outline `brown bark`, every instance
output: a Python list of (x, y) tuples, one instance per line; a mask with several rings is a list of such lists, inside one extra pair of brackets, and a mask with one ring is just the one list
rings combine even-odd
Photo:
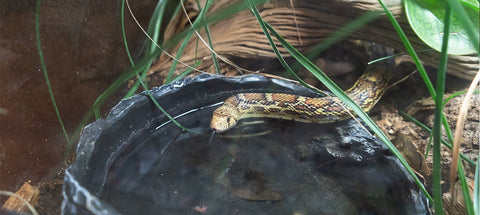
[[(322, 1), (310, 0), (299, 1), (279, 0), (270, 2), (257, 6), (263, 19), (275, 28), (289, 42), (301, 52), (305, 53), (313, 46), (330, 36), (341, 27), (369, 11), (382, 9), (376, 0), (347, 1), (343, 0), (326, 0)], [(274, 58), (275, 55), (257, 21), (250, 11), (245, 10), (209, 26), (214, 50), (220, 55), (226, 58)], [(405, 50), (402, 42), (386, 16), (383, 13), (380, 17), (348, 35), (347, 39), (354, 39), (370, 41), (394, 48), (401, 51)], [(479, 68), (479, 58), (475, 56), (449, 56), (448, 73), (455, 76), (466, 79), (472, 79)], [(207, 70), (212, 68), (211, 54), (209, 49), (194, 35), (188, 45), (180, 60), (191, 65), (197, 59), (201, 59), (202, 63), (198, 69)], [(389, 9), (395, 16), (415, 49), (419, 50), (428, 48), (415, 34), (410, 27), (405, 16), (403, 7), (399, 0), (387, 1)], [(424, 63), (434, 66), (438, 63), (439, 52), (425, 52), (417, 54)], [(151, 72), (166, 71), (170, 67), (172, 60), (164, 56), (151, 68)], [(173, 20), (165, 36), (170, 37), (173, 33), (179, 31), (171, 26), (189, 26), (181, 23), (186, 21), (184, 13), (180, 13), (180, 16)], [(208, 14), (212, 15), (217, 11), (224, 9), (228, 5), (233, 4), (232, 1), (215, 1)], [(276, 41), (283, 56), (289, 56), (288, 52)], [(177, 71), (182, 71), (186, 68), (179, 64)], [(200, 30), (202, 37), (206, 38), (204, 31)], [(168, 52), (175, 53), (176, 48)]]

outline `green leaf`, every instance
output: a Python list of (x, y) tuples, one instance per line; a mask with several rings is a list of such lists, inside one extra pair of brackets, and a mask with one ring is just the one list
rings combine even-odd
[[(405, 11), (410, 25), (420, 39), (432, 48), (438, 51), (441, 51), (445, 16), (445, 10), (444, 10), (446, 2), (441, 0), (433, 1), (429, 1), (405, 0)], [(467, 28), (465, 23), (469, 21), (464, 20), (461, 15), (453, 11), (450, 23), (451, 32), (448, 47), (448, 54), (461, 55), (475, 53), (478, 49), (475, 44), (478, 44), (479, 33), (479, 19), (478, 2), (474, 1), (464, 1), (463, 3), (467, 15), (471, 22), (473, 22), (473, 30), (476, 34), (473, 39), (469, 37)]]
[(469, 7), (474, 10), (478, 13), (479, 11), (479, 2), (475, 0), (461, 0), (461, 3), (466, 6)]

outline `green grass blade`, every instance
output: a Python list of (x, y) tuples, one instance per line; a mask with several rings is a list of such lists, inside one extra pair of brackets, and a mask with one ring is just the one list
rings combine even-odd
[[(379, 0), (379, 4), (380, 3), (397, 32), (405, 46), (407, 50), (411, 56), (417, 68), (425, 83), (430, 94), (435, 101), (437, 101), (437, 93), (433, 87), (433, 86), (426, 73), (425, 70), (418, 57), (415, 53), (408, 39), (398, 23), (395, 19), (391, 13), (381, 0)], [(446, 133), (450, 142), (452, 142), (453, 141), (453, 137), (452, 133), (445, 116), (442, 114), (440, 114), (441, 122), (443, 125), (446, 131)], [(441, 65), (443, 64), (441, 61)]]
[(185, 127), (178, 122), (163, 108), (160, 105), (147, 88), (147, 87), (143, 81), (141, 79), (139, 74), (137, 72), (137, 77), (140, 83), (144, 88), (148, 96), (151, 100), (162, 113), (171, 121), (177, 126), (185, 131), (187, 131), (191, 133), (196, 133), (196, 132), (192, 130)]
[(172, 82), (178, 81), (183, 78), (187, 75), (191, 73), (193, 70), (192, 68), (194, 68), (198, 66), (202, 63), (201, 61), (197, 61), (196, 63), (191, 66), (193, 67), (187, 69), (172, 80)]
[(470, 8), (474, 10), (478, 13), (479, 11), (479, 1), (477, 0), (460, 0), (462, 4), (469, 8)]
[[(384, 10), (392, 25), (395, 29), (410, 56), (411, 56), (413, 61), (417, 68), (433, 100), (436, 100), (436, 92), (431, 81), (428, 76), (424, 67), (414, 49), (400, 25), (393, 15), (385, 5), (382, 0), (378, 0)], [(450, 128), (449, 127), (448, 122), (442, 114), (442, 122), (446, 130), (447, 135), (450, 141), (454, 139)]]
[[(240, 1), (231, 5), (213, 13), (206, 17), (206, 24), (210, 25), (210, 26), (236, 14), (237, 13), (248, 9), (247, 5)], [(171, 38), (170, 38), (164, 43), (163, 48), (166, 50), (173, 47), (178, 45), (179, 43), (185, 39), (187, 34), (191, 32), (192, 28), (188, 28), (179, 33)], [(193, 29), (198, 29), (203, 26), (203, 22), (193, 22)], [(266, 0), (254, 0), (255, 4), (262, 3), (266, 2)]]
[[(415, 64), (432, 98), (434, 101), (436, 98), (436, 92), (431, 81), (428, 76), (424, 67), (419, 58), (408, 39), (397, 20), (395, 19), (393, 15), (388, 9), (382, 0), (378, 0), (384, 10), (391, 23), (397, 32), (405, 47)], [(447, 135), (450, 141), (454, 140), (453, 139), (452, 133), (445, 116), (442, 115), (442, 122), (446, 130)]]
[[(384, 10), (391, 23), (397, 32), (405, 47), (407, 51), (412, 58), (427, 88), (433, 100), (436, 100), (436, 92), (431, 81), (428, 76), (425, 69), (422, 64), (421, 61), (412, 46), (397, 20), (395, 19), (393, 15), (388, 9), (385, 5), (382, 0), (378, 0)], [(453, 140), (453, 136), (446, 117), (442, 114), (442, 123), (445, 128), (447, 135), (451, 143)]]
[(462, 193), (464, 198), (467, 211), (467, 214), (475, 214), (474, 211), (474, 206), (472, 200), (470, 196), (469, 186), (467, 181), (466, 178), (465, 171), (463, 165), (459, 159), (458, 164), (458, 172), (461, 185), (462, 189)]
[[(402, 111), (399, 111), (399, 114), (403, 117), (411, 121), (424, 130), (429, 133), (432, 133), (432, 130), (428, 127), (411, 116)], [(460, 157), (471, 165), (475, 166), (476, 165), (475, 162), (470, 159), (464, 155), (465, 154), (460, 153)], [(442, 139), (442, 144), (451, 150), (452, 149), (452, 145), (448, 142), (446, 140)]]
[(314, 46), (309, 52), (306, 56), (307, 58), (311, 59), (316, 56), (317, 56), (322, 52), (332, 45), (338, 42), (356, 30), (379, 17), (382, 11), (376, 10), (374, 11), (370, 11), (356, 18), (350, 22), (343, 26), (338, 30), (334, 32), (334, 33), (319, 44)]
[[(178, 50), (175, 57), (176, 59), (180, 59), (190, 39), (194, 32), (192, 27), (189, 32), (185, 37)], [(178, 63), (178, 61), (174, 60), (172, 63), (172, 64), (165, 80), (165, 83), (170, 83), (174, 77), (173, 76), (176, 69), (176, 67)], [(198, 20), (197, 18), (196, 23)]]
[(67, 143), (66, 152), (66, 156), (72, 147), (72, 144), (70, 140), (69, 136), (66, 130), (57, 105), (53, 92), (49, 78), (43, 55), (41, 40), (40, 35), (40, 16), (41, 0), (37, 0), (36, 4), (35, 15), (35, 31), (37, 48), (40, 62), (43, 73), (48, 90), (52, 103), (54, 109), (58, 120), (66, 141)]
[[(356, 18), (342, 27), (336, 31), (330, 36), (324, 40), (320, 43), (314, 46), (310, 49), (306, 55), (307, 59), (312, 59), (320, 55), (320, 53), (326, 50), (327, 48), (343, 39), (350, 34), (361, 27), (377, 18), (381, 15), (381, 11), (375, 10), (377, 11), (370, 11)], [(292, 68), (296, 71), (299, 67), (299, 63), (297, 62), (293, 64)]]
[(432, 97), (433, 98), (437, 97), (436, 96), (435, 90), (431, 81), (428, 76), (424, 67), (414, 49), (400, 25), (393, 15), (386, 6), (383, 2), (382, 0), (377, 1), (379, 2), (390, 21), (392, 25), (396, 31), (410, 56), (411, 56), (421, 76), (425, 83), (428, 90)]
[[(431, 130), (430, 131), (430, 135), (428, 140), (427, 149), (426, 148), (424, 159), (426, 160), (428, 157), (428, 155), (431, 149), (432, 141), (433, 143), (432, 139)], [(442, 141), (443, 141), (447, 142), (446, 141), (442, 139)]]
[[(199, 29), (203, 24), (208, 25), (203, 22), (205, 19), (205, 15), (211, 5), (211, 0), (208, 1), (203, 10), (201, 10), (197, 18), (192, 24), (194, 24), (187, 30), (187, 33), (183, 39), (183, 41), (180, 46), (176, 54), (176, 58), (179, 60), (189, 42), (191, 37), (195, 31)], [(168, 74), (165, 80), (165, 83), (168, 83), (172, 81), (175, 70), (178, 63), (177, 61), (173, 61)], [(217, 61), (217, 65), (218, 67), (218, 63)], [(216, 59), (215, 56), (214, 59)]]
[[(205, 16), (207, 10), (211, 5), (214, 2), (211, 0), (207, 0), (205, 9), (203, 11), (202, 9), (199, 0), (197, 0), (197, 4), (201, 12), (197, 18), (202, 19), (202, 21), (204, 25), (206, 33), (207, 39), (212, 50), (214, 50), (214, 49), (210, 33), (209, 27), (206, 21)], [(220, 67), (216, 56), (214, 52), (211, 53), (211, 54), (215, 69), (217, 74), (220, 74)]]
[[(443, 103), (444, 107), (448, 102), (448, 101), (460, 95), (466, 94), (468, 92), (465, 90), (461, 90), (463, 91), (459, 91), (454, 93), (445, 99)], [(474, 94), (478, 94), (480, 92), (477, 88), (475, 91), (474, 89)]]
[(480, 150), (479, 152), (477, 161), (477, 165), (475, 169), (474, 189), (473, 198), (474, 210), (476, 215), (480, 215)]
[(122, 36), (125, 48), (127, 55), (128, 58), (132, 67), (135, 67), (135, 65), (132, 57), (131, 56), (128, 46), (127, 39), (126, 40), (125, 26), (124, 17), (125, 1), (122, 1), (121, 8), (121, 26)]
[(268, 33), (269, 31), (266, 26), (266, 24), (261, 17), (253, 1), (252, 0), (248, 0), (247, 3), (254, 16), (255, 16), (266, 37), (269, 42), (269, 43), (277, 57), (277, 58), (285, 69), (295, 78), (299, 83), (308, 88), (319, 93), (323, 93), (314, 88), (313, 88), (302, 80), (292, 69), (281, 55), (281, 54), (273, 40), (270, 34)]
[[(101, 117), (99, 107), (104, 104), (106, 100), (130, 79), (137, 76), (137, 79), (146, 91), (147, 87), (138, 74), (139, 68), (143, 69), (147, 68), (148, 69), (151, 64), (151, 61), (160, 55), (164, 51), (161, 47), (159, 48), (151, 49), (149, 55), (148, 53), (137, 63), (136, 67), (134, 67), (124, 73), (99, 96), (97, 98), (93, 105), (92, 109), (96, 119), (98, 119)], [(190, 130), (182, 126), (160, 107), (156, 101), (149, 95), (152, 100), (163, 113), (178, 126), (183, 129), (189, 131)], [(128, 47), (126, 44), (127, 52), (128, 54)], [(146, 94), (149, 94), (148, 90)]]
[[(378, 127), (358, 105), (350, 98), (340, 88), (334, 84), (332, 80), (327, 77), (321, 70), (293, 47), (267, 23), (262, 20), (262, 21), (268, 29), (281, 43), (297, 61), (298, 61), (308, 70), (315, 76), (333, 93), (340, 99), (360, 117), (379, 137), (406, 168), (407, 172), (411, 175), (417, 185), (422, 191), (429, 200), (432, 200), (431, 196), (426, 190), (422, 183), (415, 174), (415, 172), (411, 169), (406, 161), (395, 147), (386, 136)], [(253, 6), (252, 12), (258, 14), (258, 11)]]
[[(248, 1), (247, 3), (241, 1), (237, 1), (236, 3), (230, 5), (215, 13), (209, 15), (207, 19), (207, 23), (209, 24), (213, 24), (221, 21), (238, 13), (245, 10), (250, 9)], [(266, 2), (271, 0), (252, 0), (254, 5), (260, 4), (264, 4)]]
[[(104, 104), (105, 100), (109, 98), (111, 94), (118, 90), (126, 81), (134, 77), (137, 70), (133, 67), (131, 70), (126, 72), (111, 85), (110, 85), (108, 89), (101, 94), (96, 100), (93, 106), (84, 115), (82, 119), (76, 129), (72, 138), (74, 140), (78, 139), (79, 136), (84, 126), (88, 123), (92, 116), (96, 115), (96, 119), (100, 118), (99, 107)], [(147, 60), (153, 56), (148, 56), (143, 61), (149, 61)], [(155, 53), (152, 55), (154, 55), (159, 53)], [(142, 61), (139, 64), (143, 64)]]
[[(165, 15), (165, 11), (167, 6), (168, 1), (159, 1), (157, 4), (155, 9), (150, 20), (149, 25), (147, 32), (150, 36), (153, 41), (147, 41), (147, 46), (146, 55), (153, 54), (157, 48), (156, 45), (161, 43), (161, 39), (163, 39), (161, 36), (161, 25)], [(144, 81), (149, 71), (150, 66), (154, 60), (157, 56), (153, 55), (149, 62), (145, 66), (136, 68), (137, 72), (142, 74), (140, 76)], [(140, 85), (140, 82), (137, 80), (132, 86), (131, 88), (125, 96), (125, 98), (129, 97), (135, 93)], [(124, 7), (125, 1), (122, 1), (121, 18), (122, 26), (122, 30), (123, 34), (125, 34), (124, 27), (124, 22), (123, 18), (124, 12)], [(127, 48), (127, 54), (131, 62), (133, 68), (133, 61)], [(124, 36), (125, 45), (126, 43), (125, 35)]]
[[(395, 54), (394, 54), (387, 56), (383, 57), (373, 60), (370, 62), (368, 63), (371, 64), (381, 61), (389, 59), (393, 59), (397, 57), (404, 56), (402, 55), (406, 55), (409, 53), (407, 52), (403, 52)], [(415, 51), (416, 53), (429, 52), (433, 52), (436, 50), (430, 49), (425, 49), (421, 50)]]
[(447, 65), (448, 54), (447, 53), (448, 45), (448, 41), (450, 33), (450, 26), (451, 10), (447, 3), (445, 14), (445, 21), (443, 39), (437, 75), (436, 87), (435, 110), (433, 129), (433, 162), (432, 185), (433, 189), (435, 214), (443, 214), (442, 200), (441, 179), (441, 140), (442, 130), (441, 132), (443, 113), (443, 98), (445, 86), (445, 81)]
[[(149, 97), (157, 107), (162, 112), (176, 125), (184, 130), (191, 132), (193, 132), (191, 130), (185, 127), (179, 123), (169, 114), (162, 108), (148, 90), (148, 88), (146, 84), (141, 76), (135, 68), (135, 64), (130, 54), (127, 41), (126, 38), (124, 25), (123, 18), (124, 6), (124, 2), (122, 5), (122, 14), (121, 18), (122, 24), (122, 30), (123, 34), (122, 34), (125, 47), (128, 56), (131, 64), (135, 73), (137, 77), (137, 80), (142, 86)], [(154, 22), (155, 26), (159, 26), (158, 22)], [(152, 50), (157, 46), (151, 46), (150, 49)], [(154, 39), (154, 40), (158, 40), (158, 34)], [(155, 27), (152, 29), (159, 30), (158, 27)], [(150, 65), (151, 61), (147, 64), (145, 65)], [(147, 66), (143, 65), (142, 68), (146, 67)]]
[(132, 78), (136, 76), (137, 71), (136, 68), (141, 68), (148, 64), (152, 57), (157, 56), (162, 50), (160, 49), (156, 50), (153, 54), (149, 55), (148, 55), (143, 58), (137, 63), (135, 68), (131, 68), (125, 72), (120, 75), (107, 89), (98, 96), (93, 105), (93, 111), (96, 119), (99, 119), (101, 117), (99, 108), (104, 104), (107, 99), (111, 97), (120, 87), (124, 86), (125, 83)]
[[(168, 20), (166, 19), (170, 17), (165, 17), (166, 15), (166, 10), (168, 2), (168, 1), (162, 0), (158, 1), (158, 2), (150, 20), (148, 28), (148, 33), (151, 37), (153, 41), (155, 41), (159, 44), (160, 44), (162, 39), (163, 39), (161, 34), (162, 30), (161, 27), (164, 20)], [(155, 43), (151, 42), (150, 42), (146, 53), (149, 54), (153, 53), (153, 51), (157, 48)]]
[(395, 147), (381, 130), (355, 102), (344, 93), (342, 89), (335, 85), (332, 80), (327, 77), (323, 72), (305, 57), (286, 42), (279, 34), (275, 32), (276, 31), (267, 24), (267, 26), (274, 36), (281, 41), (282, 45), (287, 48), (294, 58), (298, 60), (298, 61), (302, 61), (308, 71), (309, 70), (316, 77), (333, 93), (341, 100), (351, 109), (356, 113), (358, 117), (362, 119), (387, 146), (392, 152), (400, 161), (404, 165), (406, 169), (419, 187), (431, 201), (431, 197), (426, 190), (422, 183), (415, 174), (406, 161)]

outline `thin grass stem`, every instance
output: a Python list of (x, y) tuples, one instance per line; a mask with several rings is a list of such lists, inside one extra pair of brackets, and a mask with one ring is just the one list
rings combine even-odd
[[(200, 14), (202, 15), (197, 18), (201, 18), (204, 24), (207, 39), (212, 50), (214, 50), (214, 49), (209, 28), (205, 18), (206, 11)], [(214, 63), (215, 70), (217, 74), (220, 74), (220, 67), (216, 56), (214, 52), (211, 53), (213, 63)], [(205, 8), (205, 10), (207, 10), (213, 2), (212, 0), (207, 0)], [(199, 0), (197, 0), (197, 4), (199, 8), (199, 10), (202, 10)]]
[[(462, 192), (466, 207), (467, 211), (467, 214), (475, 214), (474, 210), (474, 206), (472, 200), (470, 196), (470, 191), (468, 183), (466, 179), (465, 171), (463, 165), (459, 159), (457, 163), (458, 165), (458, 170), (460, 182), (462, 188)], [(452, 192), (452, 201), (454, 196)]]
[(474, 189), (473, 197), (474, 211), (475, 213), (473, 214), (480, 214), (480, 150), (479, 150), (477, 162), (477, 165), (475, 169)]
[[(40, 62), (43, 73), (53, 107), (55, 111), (58, 120), (66, 141), (67, 142), (66, 151), (66, 152), (70, 151), (73, 145), (72, 144), (63, 122), (62, 118), (55, 99), (51, 85), (47, 70), (45, 63), (42, 49), (42, 45), (40, 35), (40, 16), (41, 0), (37, 0), (36, 4), (35, 17), (35, 31), (37, 48)], [(66, 154), (65, 152), (65, 157), (67, 154), (67, 153)]]
[[(156, 48), (156, 44), (160, 43), (161, 34), (160, 36), (162, 20), (163, 22), (167, 1), (158, 1), (151, 18), (149, 24), (147, 32), (151, 37), (153, 41), (147, 40), (147, 46), (146, 55), (155, 53)], [(144, 81), (149, 71), (150, 66), (154, 59), (152, 56), (151, 60), (141, 67), (137, 67), (137, 71), (142, 71), (140, 76)], [(140, 85), (140, 81), (136, 81), (131, 87), (125, 96), (127, 98), (133, 95), (137, 90)], [(124, 7), (126, 0), (122, 1), (121, 16), (122, 30), (124, 41), (126, 37), (125, 34), (124, 24)], [(134, 68), (133, 60), (127, 48), (127, 54), (132, 65)], [(126, 44), (126, 41), (123, 42)]]
[(306, 57), (310, 59), (318, 55), (332, 45), (338, 42), (347, 36), (361, 27), (377, 18), (381, 15), (381, 11), (377, 10), (373, 10), (361, 15), (345, 25), (336, 31), (330, 36), (324, 40), (319, 44), (315, 45), (307, 54)]
[(441, 50), (439, 63), (437, 75), (436, 88), (435, 109), (433, 129), (433, 162), (432, 185), (433, 194), (435, 202), (434, 203), (435, 214), (439, 215), (443, 214), (442, 200), (441, 179), (441, 140), (442, 130), (441, 132), (443, 113), (443, 98), (445, 86), (445, 81), (447, 65), (448, 55), (447, 55), (449, 35), (450, 35), (450, 26), (451, 10), (450, 6), (446, 3), (445, 14), (445, 22), (443, 35), (442, 50)]
[(147, 85), (146, 84), (140, 74), (137, 71), (139, 70), (135, 70), (135, 64), (132, 59), (130, 53), (124, 29), (123, 14), (124, 4), (122, 4), (122, 28), (123, 34), (122, 34), (125, 47), (128, 56), (134, 71), (137, 77), (138, 82), (140, 83), (149, 97), (157, 107), (162, 112), (176, 125), (186, 131), (191, 132), (193, 131), (185, 127), (179, 123), (169, 114), (160, 106), (148, 89)]

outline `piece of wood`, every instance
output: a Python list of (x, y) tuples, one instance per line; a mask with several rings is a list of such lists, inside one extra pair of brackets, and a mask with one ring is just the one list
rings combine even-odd
[[(30, 185), (30, 181), (26, 182), (22, 185), (22, 186), (15, 194), (19, 195), (33, 206), (37, 204), (39, 199), (39, 192), (38, 188), (35, 187)], [(23, 201), (18, 198), (14, 196), (10, 196), (4, 204), (3, 203), (2, 209), (4, 209), (19, 213), (31, 213), (27, 206)]]
[[(310, 0), (298, 1), (278, 0), (265, 3), (257, 6), (263, 19), (270, 24), (289, 42), (304, 54), (312, 47), (330, 36), (340, 28), (365, 13), (382, 9), (376, 0), (326, 0), (322, 1)], [(218, 22), (209, 24), (210, 32), (214, 51), (227, 59), (236, 58), (256, 59), (261, 58), (276, 58), (257, 21), (250, 11), (245, 10), (223, 19)], [(403, 44), (385, 14), (375, 20), (348, 35), (347, 39), (365, 40), (381, 44), (401, 51), (405, 50)], [(207, 71), (212, 69), (211, 51), (194, 35), (190, 40), (180, 60), (191, 65), (197, 60), (202, 60), (202, 64), (196, 68)], [(479, 68), (479, 58), (475, 56), (449, 56), (448, 73), (455, 76), (466, 79), (472, 79)], [(389, 8), (401, 25), (415, 49), (420, 50), (429, 48), (418, 38), (410, 27), (404, 13), (403, 6), (400, 0), (391, 0), (386, 2)], [(171, 38), (183, 29), (191, 27), (184, 15), (181, 11), (168, 25), (165, 35), (166, 39)], [(168, 71), (173, 60), (163, 54), (151, 68), (149, 74)], [(217, 12), (239, 1), (223, 0), (213, 2), (206, 19), (213, 17)], [(423, 52), (417, 54), (424, 63), (434, 66), (438, 64), (439, 52)], [(289, 53), (275, 40), (283, 56), (288, 57)], [(176, 75), (184, 71), (186, 67), (178, 63)], [(192, 19), (196, 14), (193, 7), (189, 7), (188, 13)], [(179, 46), (168, 49), (168, 52), (174, 55)], [(207, 40), (203, 27), (199, 31), (202, 37)]]

